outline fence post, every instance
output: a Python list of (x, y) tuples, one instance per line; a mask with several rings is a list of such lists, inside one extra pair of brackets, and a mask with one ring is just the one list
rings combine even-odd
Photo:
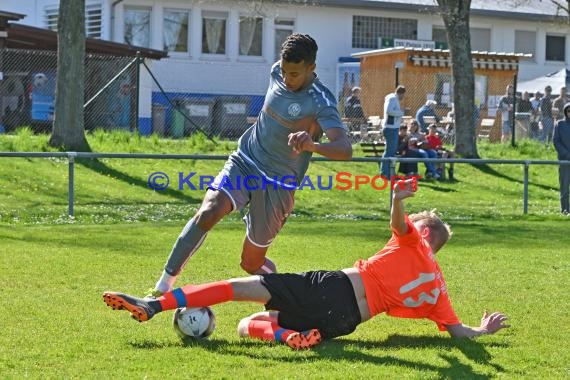
[(141, 93), (140, 86), (140, 67), (144, 60), (141, 56), (141, 52), (137, 50), (136, 57), (136, 89), (135, 110), (134, 114), (135, 118), (135, 132), (140, 134), (139, 123), (139, 111), (140, 91)]
[(75, 152), (68, 152), (68, 217), (74, 217), (74, 172), (75, 158), (78, 154)]
[(527, 215), (528, 211), (528, 185), (529, 169), (530, 163), (529, 161), (525, 161), (524, 166), (524, 171), (523, 192), (523, 214)]
[(513, 79), (513, 101), (512, 108), (513, 106), (512, 112), (509, 113), (510, 120), (511, 126), (511, 146), (514, 147), (516, 146), (515, 134), (516, 128), (516, 114), (517, 100), (516, 96), (517, 84), (517, 74), (514, 74)]
[(394, 158), (390, 158), (390, 175), (388, 179), (389, 187), (390, 187), (389, 192), (390, 203), (389, 201), (390, 208), (389, 211), (391, 213), (392, 204), (393, 200), (393, 183), (395, 179), (394, 177), (396, 173), (396, 160), (398, 160)]

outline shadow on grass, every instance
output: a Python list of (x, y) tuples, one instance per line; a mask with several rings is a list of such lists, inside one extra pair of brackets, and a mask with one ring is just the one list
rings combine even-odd
[[(485, 174), (491, 175), (496, 177), (520, 184), (524, 184), (524, 179), (516, 178), (509, 176), (494, 169), (488, 164), (478, 165), (471, 164), (472, 167), (481, 172)], [(544, 190), (553, 190), (557, 191), (558, 188), (550, 186), (535, 183), (529, 180), (529, 185), (531, 185)]]
[[(489, 376), (476, 373), (471, 365), (463, 363), (459, 357), (454, 356), (451, 350), (457, 349), (468, 359), (475, 363), (492, 367), (495, 372), (505, 372), (504, 368), (497, 364), (490, 363), (492, 357), (485, 347), (509, 347), (502, 343), (483, 343), (466, 339), (457, 340), (448, 337), (410, 336), (396, 334), (389, 336), (385, 341), (367, 341), (348, 339), (335, 339), (326, 341), (309, 351), (295, 353), (285, 346), (274, 343), (275, 349), (285, 350), (283, 357), (268, 352), (268, 343), (262, 341), (247, 339), (237, 341), (221, 339), (198, 340), (190, 339), (178, 342), (158, 342), (146, 340), (139, 342), (128, 342), (132, 347), (138, 349), (158, 349), (181, 346), (192, 349), (197, 347), (220, 354), (245, 356), (254, 360), (274, 361), (296, 363), (300, 361), (306, 362), (308, 358), (312, 361), (325, 360), (361, 362), (381, 366), (398, 366), (421, 372), (428, 371), (437, 372), (441, 378), (454, 378), (487, 379)], [(379, 356), (370, 354), (364, 351), (371, 350), (377, 350), (385, 352), (395, 349), (405, 349), (407, 348), (416, 349), (421, 356), (421, 348), (436, 348), (442, 352), (437, 355), (448, 364), (441, 366), (420, 361), (406, 360), (393, 355), (385, 355)]]
[[(113, 168), (109, 166), (97, 159), (92, 159), (80, 158), (75, 161), (86, 168), (102, 175), (108, 176), (131, 185), (137, 186), (145, 190), (151, 190), (147, 181), (137, 178)], [(182, 191), (178, 191), (167, 188), (158, 192), (161, 194), (190, 203), (196, 203), (201, 202), (201, 199), (194, 198), (186, 194)]]

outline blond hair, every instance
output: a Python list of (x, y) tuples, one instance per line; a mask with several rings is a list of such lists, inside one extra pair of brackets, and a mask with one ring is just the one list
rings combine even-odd
[(429, 211), (424, 211), (409, 215), (409, 219), (412, 223), (421, 222), (422, 225), (429, 228), (429, 235), (427, 239), (434, 253), (438, 252), (447, 242), (452, 237), (452, 232), (449, 225), (441, 220), (436, 209)]

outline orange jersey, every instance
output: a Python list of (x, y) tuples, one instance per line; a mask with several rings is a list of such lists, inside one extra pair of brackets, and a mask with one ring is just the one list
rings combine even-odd
[(453, 309), (448, 295), (445, 282), (438, 264), (427, 241), (421, 237), (419, 233), (406, 215), (406, 221), (408, 228), (408, 233), (399, 237), (394, 230), (391, 238), (383, 249), (367, 260), (359, 260), (354, 265), (359, 271), (363, 281), (371, 316), (384, 312), (394, 317), (413, 318), (427, 318), (435, 322), (441, 331), (445, 331), (445, 325), (459, 324), (460, 322)]

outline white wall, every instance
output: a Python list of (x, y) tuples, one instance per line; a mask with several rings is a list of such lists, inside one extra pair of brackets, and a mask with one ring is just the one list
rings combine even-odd
[[(200, 53), (201, 10), (230, 10), (230, 30), (238, 31), (237, 21), (240, 13), (248, 10), (242, 2), (227, 0), (212, 1), (194, 0), (123, 0), (112, 6), (115, 0), (93, 0), (93, 2), (101, 1), (103, 8), (103, 38), (123, 43), (123, 10), (125, 5), (142, 5), (153, 7), (151, 48), (162, 49), (161, 33), (163, 8), (191, 9), (191, 52), (185, 55), (171, 54), (171, 58), (154, 63), (153, 70), (168, 91), (176, 91), (260, 95), (265, 93), (268, 80), (268, 73), (275, 56), (273, 48), (274, 38), (273, 19), (278, 15), (292, 17), (296, 19), (295, 32), (312, 34), (319, 46), (317, 62), (317, 71), (322, 81), (334, 91), (336, 84), (336, 67), (339, 57), (346, 57), (363, 50), (351, 48), (352, 16), (357, 15), (410, 18), (418, 18), (418, 39), (431, 39), (432, 25), (443, 25), (441, 18), (436, 15), (387, 11), (383, 10), (359, 9), (263, 3), (260, 11), (264, 16), (264, 57), (246, 61), (237, 55), (238, 33), (232, 33), (228, 36), (226, 57), (205, 57)], [(521, 62), (519, 69), (519, 80), (525, 80), (556, 71), (566, 66), (564, 62), (545, 62), (545, 38), (547, 33), (557, 34), (565, 33), (567, 37), (566, 62), (570, 62), (570, 33), (568, 27), (537, 22), (472, 16), (471, 27), (491, 28), (491, 50), (498, 52), (514, 52), (514, 30), (537, 31), (536, 54), (535, 61)], [(0, 9), (29, 15), (21, 22), (30, 25), (43, 27), (43, 10), (45, 6), (57, 4), (59, 0), (0, 0)]]

